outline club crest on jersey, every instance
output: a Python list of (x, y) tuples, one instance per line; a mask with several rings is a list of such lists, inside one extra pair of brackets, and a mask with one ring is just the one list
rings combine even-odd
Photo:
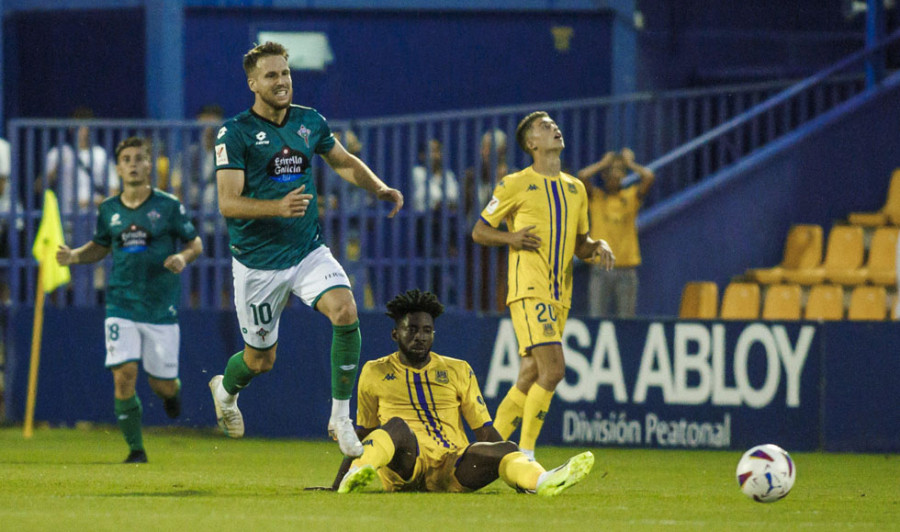
[(574, 183), (569, 183), (568, 186), (568, 190), (569, 192), (574, 194), (577, 193), (577, 189)]
[(154, 209), (147, 214), (147, 216), (153, 226), (158, 222), (161, 217), (160, 213)]
[(309, 137), (311, 132), (306, 126), (301, 124), (300, 128), (297, 132), (298, 136), (300, 136), (304, 141), (308, 149), (309, 146)]
[(131, 224), (118, 236), (121, 243), (122, 250), (128, 253), (137, 253), (145, 251), (148, 247), (150, 238), (150, 232), (143, 228), (135, 224)]
[(449, 378), (446, 370), (436, 370), (435, 375), (435, 379), (437, 383), (444, 384), (449, 384)]
[(310, 165), (309, 161), (305, 155), (299, 151), (284, 147), (272, 157), (267, 166), (267, 171), (269, 178), (277, 182), (282, 183), (292, 182), (304, 176)]
[(545, 337), (552, 337), (554, 334), (554, 327), (552, 323), (545, 323), (543, 327), (544, 329), (543, 333)]
[(268, 335), (270, 331), (269, 331), (264, 328), (260, 328), (256, 333), (260, 338), (264, 342), (267, 335)]

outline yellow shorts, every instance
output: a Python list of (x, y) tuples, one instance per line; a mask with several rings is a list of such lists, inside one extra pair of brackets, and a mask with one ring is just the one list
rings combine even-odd
[(454, 451), (448, 451), (436, 457), (425, 454), (421, 454), (417, 457), (412, 477), (408, 480), (404, 480), (398, 473), (386, 466), (379, 468), (378, 473), (386, 492), (403, 491), (417, 491), (458, 493), (472, 491), (460, 484), (455, 476), (456, 464), (466, 449), (461, 449)]
[(537, 298), (526, 298), (509, 303), (511, 318), (519, 346), (519, 356), (525, 356), (530, 349), (537, 346), (562, 342), (562, 335), (568, 315), (569, 309), (556, 302)]

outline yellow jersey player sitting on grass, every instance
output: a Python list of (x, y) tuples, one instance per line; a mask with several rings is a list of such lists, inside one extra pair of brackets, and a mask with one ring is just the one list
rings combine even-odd
[[(500, 477), (510, 486), (521, 491), (553, 496), (582, 480), (593, 466), (594, 458), (590, 452), (578, 454), (556, 469), (547, 471), (537, 462), (526, 457), (514, 442), (504, 441), (494, 427), (473, 371), (467, 362), (433, 353), (431, 349), (435, 334), (434, 321), (445, 309), (433, 293), (412, 290), (398, 296), (387, 304), (387, 315), (396, 321), (391, 336), (398, 346), (397, 352), (366, 363), (361, 372), (358, 388), (357, 431), (365, 451), (356, 459), (345, 458), (333, 487), (341, 494), (360, 491), (378, 476), (385, 491), (469, 492), (482, 488)], [(461, 418), (471, 427), (478, 442), (469, 444)]]

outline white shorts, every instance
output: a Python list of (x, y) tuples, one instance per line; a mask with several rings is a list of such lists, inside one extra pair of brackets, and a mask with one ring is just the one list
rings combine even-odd
[(246, 344), (257, 349), (267, 349), (277, 343), (280, 317), (291, 293), (295, 294), (307, 305), (313, 308), (322, 294), (334, 288), (350, 288), (349, 278), (327, 247), (321, 246), (305, 257), (299, 264), (285, 270), (260, 270), (248, 268), (233, 258), (234, 296), (235, 306), (243, 338)]
[(154, 378), (168, 380), (178, 378), (180, 333), (179, 324), (152, 324), (132, 321), (127, 319), (110, 317), (105, 320), (106, 367), (110, 368), (132, 361), (142, 361), (145, 372)]

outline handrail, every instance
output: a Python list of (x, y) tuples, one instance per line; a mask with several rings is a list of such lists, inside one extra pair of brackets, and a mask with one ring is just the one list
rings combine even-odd
[[(760, 103), (749, 110), (729, 120), (647, 164), (651, 170), (657, 171), (701, 147), (707, 144), (712, 140), (731, 132), (781, 105), (788, 103), (793, 98), (804, 93), (809, 89), (826, 81), (835, 74), (879, 52), (888, 46), (900, 40), (900, 31), (899, 29), (874, 46), (868, 47), (856, 52), (813, 75), (789, 87), (765, 101)], [(627, 186), (636, 183), (639, 177), (632, 174), (627, 177), (623, 185)]]

